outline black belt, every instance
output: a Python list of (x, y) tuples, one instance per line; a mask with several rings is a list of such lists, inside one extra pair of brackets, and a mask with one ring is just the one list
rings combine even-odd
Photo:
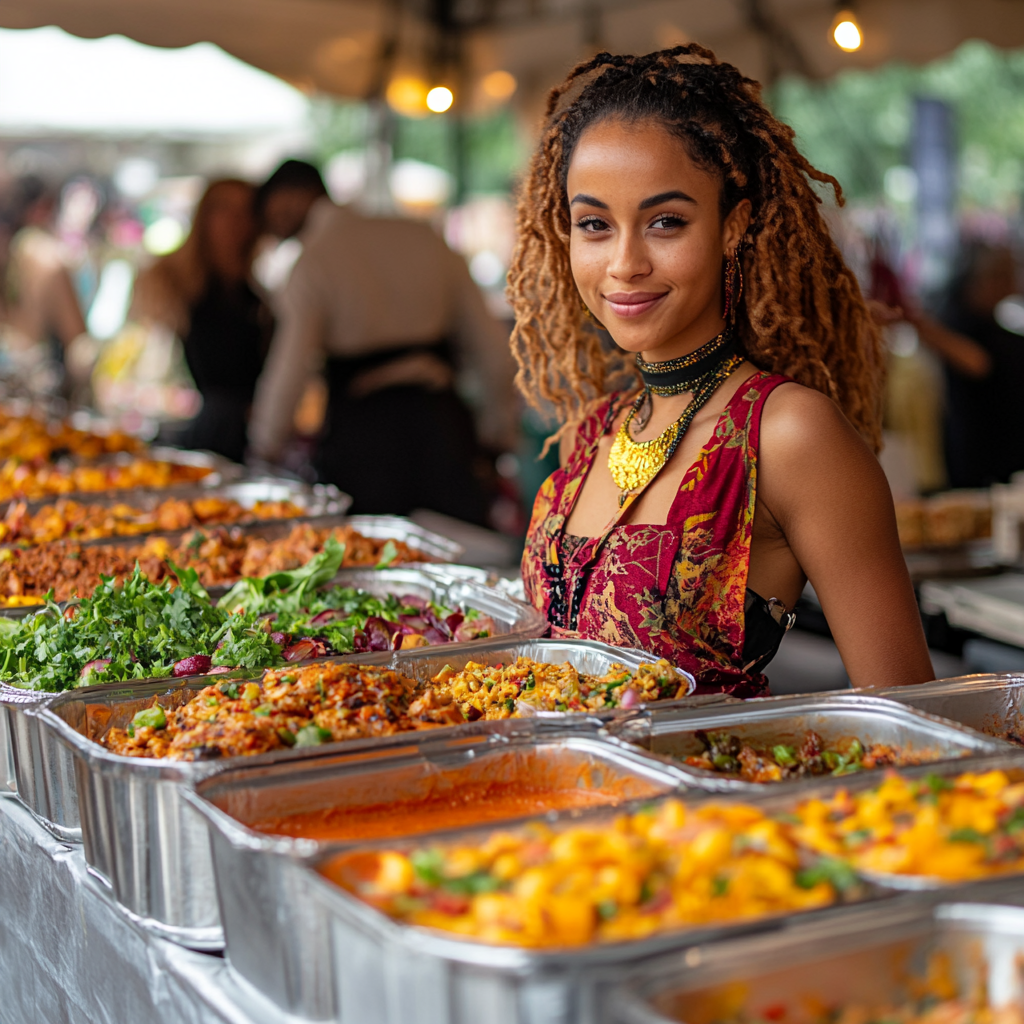
[(447, 338), (432, 343), (407, 345), (379, 350), (359, 356), (349, 357), (329, 357), (325, 363), (325, 374), (329, 389), (330, 400), (332, 407), (342, 398), (349, 396), (354, 381), (363, 374), (409, 356), (428, 354), (453, 367), (452, 346)]

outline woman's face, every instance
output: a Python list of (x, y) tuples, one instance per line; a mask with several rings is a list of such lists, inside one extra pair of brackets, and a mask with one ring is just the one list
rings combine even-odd
[(566, 179), (571, 221), (570, 256), (573, 275), (583, 300), (621, 348), (657, 361), (681, 356), (711, 339), (722, 329), (722, 258), (736, 248), (749, 222), (750, 202), (743, 199), (723, 220), (719, 210), (720, 178), (696, 165), (679, 139), (657, 122), (628, 123), (610, 118), (585, 130), (573, 154)]
[(248, 274), (247, 262), (256, 230), (253, 212), (253, 190), (245, 185), (231, 183), (219, 186), (210, 196), (206, 210), (204, 238), (209, 260), (214, 270), (223, 278), (236, 280)]

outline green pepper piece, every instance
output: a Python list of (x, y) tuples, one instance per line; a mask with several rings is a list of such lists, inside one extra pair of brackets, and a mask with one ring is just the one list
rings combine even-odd
[(138, 712), (132, 719), (132, 729), (129, 734), (134, 736), (134, 729), (147, 727), (156, 729), (160, 729), (165, 727), (167, 723), (166, 715), (162, 706), (156, 704), (151, 707)]
[(618, 906), (615, 900), (610, 899), (606, 899), (597, 904), (596, 909), (599, 917), (603, 920), (607, 920), (615, 916), (618, 911)]
[(221, 683), (218, 688), (221, 693), (233, 700), (239, 698), (239, 688), (237, 683), (232, 682)]
[(514, 713), (515, 709), (516, 702), (514, 698), (509, 698), (504, 701), (504, 706), (505, 710), (511, 714)]
[(968, 827), (955, 830), (950, 833), (949, 839), (952, 842), (983, 843), (987, 840), (985, 836), (973, 828)]
[(793, 766), (797, 764), (797, 760), (794, 748), (780, 743), (772, 748), (772, 754), (773, 758), (778, 765), (785, 767)]
[(299, 730), (295, 737), (295, 746), (300, 747), (304, 747), (320, 745), (332, 739), (333, 737), (331, 732), (314, 724), (310, 724)]
[(824, 750), (821, 755), (821, 760), (831, 772), (843, 766), (845, 763), (844, 759), (838, 754), (829, 750)]
[(296, 745), (296, 736), (288, 729), (283, 727), (276, 730), (277, 735), (285, 745), (291, 747)]
[(254, 716), (264, 717), (268, 717), (274, 709), (272, 705), (268, 704), (264, 704), (256, 708), (253, 712)]
[(850, 744), (846, 754), (846, 759), (848, 763), (856, 762), (860, 762), (863, 758), (865, 754), (865, 750), (859, 739), (854, 738)]
[(729, 878), (719, 875), (714, 878), (712, 882), (712, 893), (713, 897), (721, 897), (727, 894), (729, 886)]
[(727, 754), (718, 753), (714, 755), (711, 762), (718, 771), (731, 772), (739, 770), (739, 762), (734, 758)]

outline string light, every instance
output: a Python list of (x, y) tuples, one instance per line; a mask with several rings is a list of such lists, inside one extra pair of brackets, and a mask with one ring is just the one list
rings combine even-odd
[(839, 13), (834, 21), (832, 35), (837, 46), (847, 52), (854, 52), (861, 47), (863, 38), (861, 30), (852, 12), (847, 10)]
[(442, 113), (448, 110), (452, 106), (454, 99), (453, 93), (449, 88), (442, 86), (433, 87), (427, 94), (426, 99), (426, 105), (429, 110), (435, 113)]

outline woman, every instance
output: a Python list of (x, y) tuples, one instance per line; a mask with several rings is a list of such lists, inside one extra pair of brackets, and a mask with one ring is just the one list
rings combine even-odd
[[(812, 181), (831, 185), (841, 201), (838, 182), (810, 166), (794, 147), (792, 130), (775, 119), (760, 101), (759, 86), (697, 44), (638, 57), (603, 54), (580, 66), (549, 96), (548, 123), (518, 204), (519, 241), (508, 288), (518, 318), (513, 341), (526, 397), (551, 401), (570, 424), (561, 434), (561, 465), (538, 493), (522, 565), (528, 595), (548, 615), (553, 636), (584, 637), (647, 650), (695, 673), (700, 689), (751, 697), (768, 693), (762, 670), (776, 651), (807, 579), (813, 583), (854, 686), (918, 683), (933, 677), (915, 600), (898, 542), (891, 496), (872, 449), (878, 449), (882, 347), (860, 292), (821, 218)], [(600, 398), (613, 365), (586, 317), (599, 321), (639, 370), (641, 386)]]
[(159, 259), (137, 279), (131, 316), (170, 328), (181, 338), (188, 367), (203, 399), (203, 407), (181, 438), (183, 446), (213, 451), (239, 462), (245, 454), (247, 423), (256, 383), (263, 366), (273, 326), (269, 310), (252, 285), (251, 268), (257, 229), (253, 211), (255, 190), (242, 180), (225, 179), (212, 182), (197, 205), (191, 232), (179, 249)]

